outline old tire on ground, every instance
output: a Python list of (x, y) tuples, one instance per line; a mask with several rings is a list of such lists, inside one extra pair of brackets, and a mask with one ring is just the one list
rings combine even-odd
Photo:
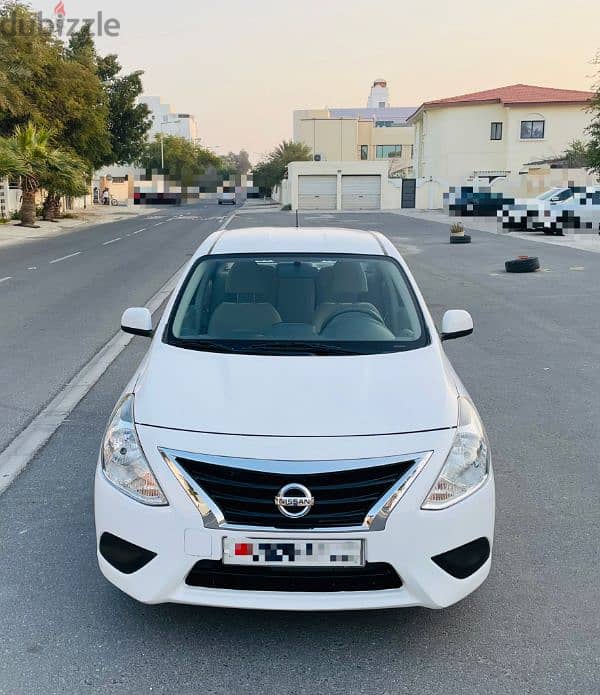
[(507, 273), (523, 273), (534, 272), (540, 269), (539, 257), (519, 257), (519, 258), (505, 262), (505, 268)]
[(450, 243), (453, 244), (466, 244), (471, 243), (471, 236), (467, 234), (466, 234), (462, 236), (450, 236)]

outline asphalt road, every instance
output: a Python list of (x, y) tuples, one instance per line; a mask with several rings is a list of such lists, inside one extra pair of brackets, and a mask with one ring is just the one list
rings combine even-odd
[[(495, 556), (490, 578), (478, 591), (454, 607), (436, 613), (422, 609), (324, 614), (261, 613), (167, 605), (151, 607), (138, 604), (108, 585), (96, 568), (92, 505), (92, 483), (98, 446), (109, 412), (148, 344), (136, 338), (0, 500), (0, 691), (3, 695), (69, 693), (338, 693), (450, 695), (454, 693), (592, 695), (599, 692), (599, 508), (597, 415), (600, 404), (600, 255), (475, 232), (471, 246), (449, 246), (446, 226), (393, 215), (347, 215), (303, 217), (304, 225), (339, 225), (383, 230), (404, 253), (437, 319), (445, 308), (468, 308), (475, 318), (475, 335), (446, 345), (448, 353), (484, 416), (493, 447), (498, 496)], [(519, 254), (540, 255), (544, 272), (524, 276), (503, 274), (503, 261)], [(290, 214), (260, 213), (237, 217), (232, 226), (290, 224)], [(95, 313), (114, 317), (124, 304), (119, 293), (106, 292), (104, 308), (96, 304)], [(130, 256), (127, 268), (143, 278)], [(80, 341), (90, 325), (86, 324), (77, 331)], [(150, 251), (138, 264), (153, 263)], [(67, 303), (71, 294), (65, 284), (62, 295)], [(173, 267), (184, 260), (171, 255)]]
[(166, 208), (161, 212), (113, 223), (81, 229), (61, 236), (42, 239), (4, 248), (0, 252), (0, 427), (0, 451), (119, 329), (120, 313), (129, 306), (144, 304), (177, 270), (205, 237), (220, 225), (218, 217), (230, 212), (212, 202), (181, 208)]

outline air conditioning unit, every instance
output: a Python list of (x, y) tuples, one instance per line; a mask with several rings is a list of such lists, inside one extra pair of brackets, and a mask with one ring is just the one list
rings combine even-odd
[(316, 154), (313, 156), (313, 160), (318, 162), (321, 161), (325, 161), (325, 156), (321, 154)]

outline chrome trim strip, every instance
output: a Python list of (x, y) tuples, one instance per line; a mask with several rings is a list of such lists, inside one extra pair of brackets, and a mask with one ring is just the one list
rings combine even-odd
[(428, 452), (415, 462), (415, 464), (396, 484), (368, 513), (365, 522), (369, 527), (369, 530), (374, 531), (384, 530), (389, 516), (400, 500), (421, 472), (432, 456), (433, 452)]
[(401, 436), (413, 434), (424, 434), (436, 432), (440, 432), (457, 429), (457, 425), (420, 430), (397, 432), (372, 433), (362, 434), (309, 435), (289, 435), (257, 433), (239, 433), (209, 431), (180, 428), (170, 426), (166, 427), (160, 425), (137, 421), (135, 423), (136, 427), (140, 426), (167, 431), (225, 436), (230, 437), (241, 437), (271, 439), (334, 439), (369, 438), (395, 436)]
[(220, 510), (213, 500), (209, 497), (204, 492), (187, 473), (170, 458), (167, 453), (159, 448), (159, 452), (163, 459), (192, 501), (202, 516), (205, 526), (209, 528), (217, 528), (222, 525), (225, 521), (224, 517)]
[[(405, 455), (363, 459), (292, 461), (254, 459), (201, 454), (159, 447), (158, 450), (166, 464), (184, 489), (200, 513), (206, 528), (227, 530), (282, 533), (288, 535), (292, 533), (379, 531), (385, 529), (388, 517), (433, 455), (432, 451)], [(185, 471), (175, 460), (179, 457), (221, 466), (271, 473), (280, 473), (295, 475), (334, 472), (376, 467), (389, 464), (414, 461), (413, 465), (383, 496), (369, 511), (361, 526), (345, 527), (331, 527), (308, 529), (285, 529), (262, 526), (235, 525), (227, 523), (219, 507)]]

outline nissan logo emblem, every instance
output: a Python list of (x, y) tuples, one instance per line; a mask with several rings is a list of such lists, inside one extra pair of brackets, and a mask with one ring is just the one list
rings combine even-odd
[(294, 483), (284, 486), (275, 497), (275, 504), (282, 515), (291, 518), (301, 518), (308, 514), (315, 501), (310, 491), (303, 485)]

